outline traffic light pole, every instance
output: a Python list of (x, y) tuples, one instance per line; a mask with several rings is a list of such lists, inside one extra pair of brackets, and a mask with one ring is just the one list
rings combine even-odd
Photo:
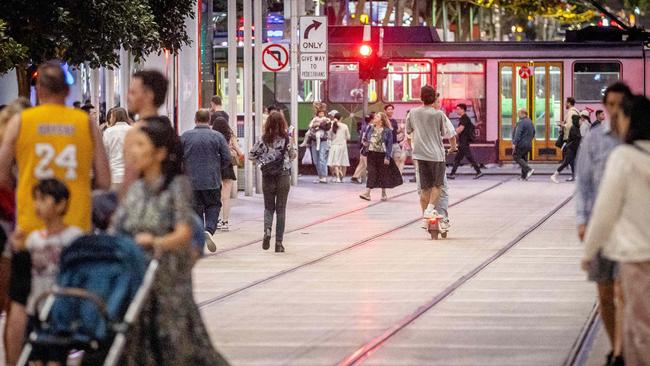
[(363, 89), (362, 110), (362, 114), (363, 112), (362, 119), (362, 124), (365, 119), (365, 118), (368, 114), (368, 99), (369, 81), (364, 79), (363, 84)]

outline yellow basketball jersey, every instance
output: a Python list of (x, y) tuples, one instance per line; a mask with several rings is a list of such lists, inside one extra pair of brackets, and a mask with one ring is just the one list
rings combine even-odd
[(16, 194), (17, 204), (17, 227), (28, 233), (44, 227), (43, 222), (36, 216), (33, 202), (32, 189), (40, 179), (55, 178), (65, 183), (70, 193), (69, 207), (64, 219), (65, 224), (76, 226), (87, 231), (91, 229), (91, 186), (93, 158), (93, 144), (88, 115), (83, 111), (56, 104), (45, 104), (40, 106), (23, 111), (21, 115), (21, 124), (15, 152), (18, 169), (18, 185)]

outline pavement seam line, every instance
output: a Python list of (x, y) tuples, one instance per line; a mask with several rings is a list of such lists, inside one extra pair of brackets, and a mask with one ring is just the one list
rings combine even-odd
[(376, 337), (375, 337), (337, 363), (337, 366), (348, 366), (357, 365), (368, 357), (372, 353), (380, 348), (387, 341), (399, 332), (451, 295), (458, 289), (492, 263), (501, 257), (527, 236), (538, 228), (554, 215), (572, 199), (574, 195), (570, 195), (539, 220), (531, 225), (491, 256), (467, 273), (463, 275), (436, 295), (430, 300), (416, 309), (414, 312), (408, 315)]
[[(248, 284), (215, 297), (211, 299), (205, 300), (197, 304), (199, 308), (203, 308), (218, 302), (242, 292), (260, 284), (262, 284), (310, 265), (317, 263), (341, 253), (362, 245), (366, 244), (374, 240), (392, 233), (422, 220), (422, 218), (418, 217), (390, 229), (360, 240), (350, 245), (298, 265), (281, 271), (267, 277), (252, 282)], [(498, 182), (482, 190), (469, 195), (449, 205), (449, 207), (453, 207), (486, 192), (487, 192), (513, 179), (509, 178)]]
[[(286, 231), (285, 234), (293, 233), (314, 226), (354, 213), (355, 213), (386, 202), (382, 201), (377, 201), (362, 207), (360, 207), (350, 210), (334, 214), (328, 217), (323, 218)], [(240, 249), (252, 245), (262, 242), (261, 238), (239, 244), (230, 248), (219, 250), (214, 253), (206, 254), (204, 258), (216, 256), (228, 252)], [(389, 200), (417, 192), (417, 189), (404, 192), (391, 197)]]

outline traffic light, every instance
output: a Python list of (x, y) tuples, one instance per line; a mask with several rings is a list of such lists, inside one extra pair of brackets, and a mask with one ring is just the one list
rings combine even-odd
[(387, 60), (377, 55), (374, 51), (372, 45), (364, 43), (359, 46), (358, 51), (359, 79), (366, 81), (371, 80), (383, 79), (386, 78), (388, 71), (385, 67), (387, 62)]
[(38, 69), (37, 65), (30, 65), (27, 69), (27, 74), (30, 79), (30, 85), (35, 87), (38, 76)]

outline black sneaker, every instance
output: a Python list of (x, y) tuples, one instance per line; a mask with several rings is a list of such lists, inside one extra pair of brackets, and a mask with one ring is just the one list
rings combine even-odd
[(477, 179), (481, 178), (484, 174), (482, 172), (478, 172), (474, 177), (473, 179)]
[(358, 178), (354, 177), (352, 177), (350, 181), (353, 183), (361, 184), (359, 183), (361, 183)]
[(270, 246), (271, 235), (265, 235), (263, 239), (263, 244), (262, 246), (263, 250), (268, 250)]
[(455, 175), (456, 174), (450, 174), (446, 177), (449, 179), (454, 180), (456, 178)]
[(275, 247), (275, 251), (276, 253), (280, 253), (285, 252), (285, 248), (283, 246), (281, 242), (276, 242)]
[(625, 362), (624, 359), (622, 355), (618, 355), (620, 356), (615, 356), (611, 362), (610, 365), (615, 366), (625, 366)]

